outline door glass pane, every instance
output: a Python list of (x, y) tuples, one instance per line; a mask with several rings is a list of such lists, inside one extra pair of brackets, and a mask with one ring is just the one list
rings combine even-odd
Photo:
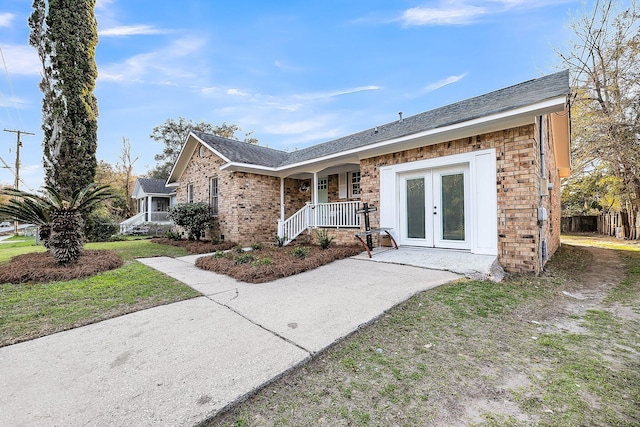
[(406, 179), (406, 185), (407, 219), (407, 237), (422, 239), (426, 238), (425, 229), (425, 178), (418, 178), (416, 179)]
[(465, 240), (464, 191), (464, 173), (459, 174), (445, 175), (441, 175), (442, 221), (441, 219), (442, 231), (442, 240)]

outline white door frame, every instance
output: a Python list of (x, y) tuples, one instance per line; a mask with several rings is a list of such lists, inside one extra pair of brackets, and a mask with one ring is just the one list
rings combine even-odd
[[(398, 174), (398, 191), (400, 198), (398, 217), (399, 226), (398, 231), (400, 244), (453, 249), (471, 249), (469, 234), (470, 214), (469, 167), (468, 163), (447, 167), (413, 171), (408, 173)], [(460, 173), (464, 176), (464, 230), (465, 238), (461, 240), (453, 240), (445, 239), (443, 235), (442, 196), (441, 177)], [(413, 238), (408, 236), (407, 181), (414, 179), (424, 179), (425, 196), (424, 203), (425, 209), (424, 226), (425, 238)]]
[(498, 255), (498, 223), (496, 149), (487, 149), (465, 153), (380, 167), (380, 227), (393, 228), (391, 232), (400, 244), (410, 244), (402, 241), (401, 201), (400, 182), (403, 177), (417, 172), (431, 169), (446, 168), (464, 164), (468, 165), (468, 176), (465, 180), (465, 190), (468, 194), (469, 203), (465, 203), (465, 227), (466, 247), (473, 253), (492, 255)]

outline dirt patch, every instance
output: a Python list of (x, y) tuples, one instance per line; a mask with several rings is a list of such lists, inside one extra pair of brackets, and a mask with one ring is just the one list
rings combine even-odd
[(152, 238), (151, 242), (158, 244), (175, 246), (184, 248), (189, 254), (199, 254), (212, 253), (218, 251), (228, 250), (238, 245), (233, 242), (224, 242), (215, 244), (210, 241), (202, 240), (197, 241), (193, 240), (176, 240), (165, 238)]
[(20, 283), (33, 282), (42, 283), (56, 281), (64, 281), (88, 277), (98, 273), (114, 269), (123, 265), (123, 260), (115, 251), (101, 250), (85, 250), (81, 255), (78, 262), (64, 266), (58, 265), (53, 256), (46, 252), (33, 253), (16, 256), (6, 263), (0, 265), (0, 283)]
[(239, 253), (235, 251), (231, 251), (225, 254), (199, 258), (196, 262), (196, 266), (203, 269), (227, 275), (243, 282), (256, 283), (267, 282), (297, 274), (310, 270), (337, 260), (354, 256), (362, 252), (361, 246), (352, 245), (344, 246), (334, 246), (324, 249), (316, 245), (285, 247), (269, 247), (252, 251)]

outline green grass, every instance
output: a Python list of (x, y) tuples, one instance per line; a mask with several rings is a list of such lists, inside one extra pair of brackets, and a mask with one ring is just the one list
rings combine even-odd
[[(108, 249), (116, 251), (125, 261), (125, 265), (118, 269), (96, 275), (85, 279), (41, 284), (0, 284), (0, 346), (91, 323), (142, 309), (195, 297), (198, 293), (185, 285), (142, 264), (134, 261), (135, 258), (157, 256), (179, 256), (187, 254), (183, 249), (172, 246), (158, 245), (146, 240), (133, 240), (120, 242), (87, 244), (87, 249)], [(6, 260), (15, 255), (43, 249), (30, 242), (6, 244), (0, 247), (0, 260)]]
[(35, 252), (45, 252), (45, 247), (35, 245), (35, 239), (21, 236), (14, 236), (0, 243), (0, 263), (5, 262), (18, 255)]
[[(517, 426), (637, 425), (640, 418), (640, 320), (619, 317), (610, 307), (615, 303), (639, 306), (640, 299), (639, 280), (640, 255), (629, 251), (624, 259), (627, 273), (622, 283), (610, 289), (609, 297), (601, 305), (585, 311), (566, 313), (561, 293), (596, 261), (582, 248), (565, 245), (548, 266), (549, 273), (542, 277), (512, 276), (501, 284), (467, 280), (444, 285), (417, 295), (391, 310), (372, 325), (358, 332), (303, 368), (272, 384), (230, 412), (211, 422), (209, 426), (260, 425), (298, 426), (335, 425), (407, 426), (424, 425)], [(553, 326), (558, 319), (576, 323), (582, 332), (570, 333)]]

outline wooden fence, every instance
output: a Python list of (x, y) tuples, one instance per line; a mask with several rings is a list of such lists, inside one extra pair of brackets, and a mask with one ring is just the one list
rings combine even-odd
[(634, 210), (630, 212), (609, 212), (596, 216), (582, 216), (562, 217), (561, 222), (561, 232), (596, 232), (600, 234), (633, 240), (640, 240), (640, 212)]

